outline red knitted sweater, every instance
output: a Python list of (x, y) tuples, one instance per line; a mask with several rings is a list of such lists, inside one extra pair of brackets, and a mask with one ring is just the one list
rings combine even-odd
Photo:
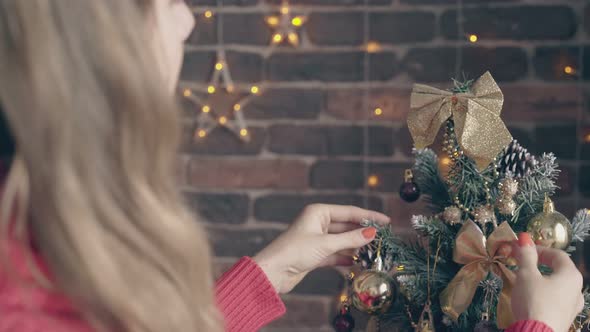
[[(17, 279), (12, 275), (8, 277), (6, 271), (0, 270), (0, 332), (92, 332), (92, 328), (86, 323), (64, 295), (58, 292), (53, 292), (44, 288), (31, 286), (33, 279), (25, 260), (24, 250), (13, 242), (8, 244), (8, 249), (11, 268), (16, 273)], [(262, 270), (251, 258), (244, 257), (220, 278), (217, 283), (216, 292), (218, 307), (225, 319), (226, 332), (253, 332), (284, 314), (285, 306)], [(42, 272), (49, 275), (46, 266), (42, 261), (39, 256), (35, 256), (36, 262)]]

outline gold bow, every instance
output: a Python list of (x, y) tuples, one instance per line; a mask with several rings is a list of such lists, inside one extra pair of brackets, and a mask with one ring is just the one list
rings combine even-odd
[(512, 137), (505, 125), (500, 118), (504, 98), (500, 89), (488, 71), (472, 84), (471, 92), (457, 94), (420, 84), (415, 84), (411, 96), (411, 111), (408, 116), (408, 126), (416, 148), (421, 149), (431, 145), (434, 141), (441, 127), (448, 119), (453, 117), (458, 143), (466, 155), (474, 160), (479, 170), (485, 169), (502, 150), (512, 141)]
[(499, 254), (499, 250), (502, 245), (513, 241), (518, 238), (507, 222), (502, 223), (487, 239), (478, 226), (472, 220), (467, 220), (458, 233), (453, 254), (453, 260), (457, 263), (464, 265), (442, 293), (440, 297), (441, 308), (448, 316), (457, 321), (459, 317), (470, 305), (479, 283), (487, 277), (488, 273), (492, 272), (501, 277), (503, 284), (497, 307), (497, 324), (500, 329), (506, 329), (513, 321), (510, 298), (515, 275), (506, 266), (508, 258)]

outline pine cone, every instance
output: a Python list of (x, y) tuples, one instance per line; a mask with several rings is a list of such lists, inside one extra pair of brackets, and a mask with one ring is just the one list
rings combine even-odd
[(537, 166), (537, 161), (533, 155), (532, 155), (515, 140), (513, 140), (503, 151), (501, 159), (498, 165), (498, 171), (504, 175), (509, 172), (515, 177), (519, 178), (529, 174), (533, 167)]

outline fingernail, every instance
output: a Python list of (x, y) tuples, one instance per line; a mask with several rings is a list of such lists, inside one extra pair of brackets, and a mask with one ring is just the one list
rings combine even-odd
[(523, 232), (518, 235), (518, 243), (520, 247), (529, 246), (535, 246), (534, 242), (531, 237), (529, 233), (525, 232)]
[(362, 235), (367, 239), (373, 239), (375, 236), (377, 231), (376, 228), (372, 227), (368, 227), (362, 230)]

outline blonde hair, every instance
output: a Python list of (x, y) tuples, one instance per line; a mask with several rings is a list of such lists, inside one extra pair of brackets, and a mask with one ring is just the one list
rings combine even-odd
[[(205, 235), (185, 206), (175, 184), (175, 165), (179, 131), (178, 110), (157, 67), (155, 56), (146, 45), (154, 41), (148, 35), (148, 20), (150, 1), (106, 0), (0, 0), (0, 101), (16, 145), (16, 155), (5, 182), (1, 200), (2, 239), (6, 240), (12, 223), (30, 233), (52, 272), (56, 287), (68, 295), (91, 324), (99, 331), (156, 332), (219, 331), (218, 316), (214, 303), (209, 250)], [(16, 220), (9, 210), (16, 203), (17, 209)]]

